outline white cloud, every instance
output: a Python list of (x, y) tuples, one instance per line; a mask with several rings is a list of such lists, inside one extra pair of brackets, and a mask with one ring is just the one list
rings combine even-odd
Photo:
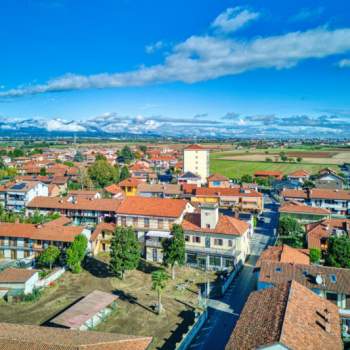
[(343, 59), (338, 62), (338, 67), (343, 68), (350, 68), (350, 59)]
[(312, 20), (312, 19), (320, 17), (323, 13), (325, 9), (324, 8), (324, 7), (319, 6), (321, 7), (307, 8), (303, 8), (295, 15), (291, 17), (291, 21), (296, 21), (294, 22), (303, 21)]
[(47, 122), (46, 129), (49, 131), (57, 131), (76, 132), (82, 132), (86, 131), (86, 128), (74, 122), (69, 122), (58, 119), (52, 119)]
[(145, 48), (146, 53), (151, 54), (157, 51), (162, 49), (165, 45), (162, 41), (157, 41), (157, 42), (147, 45)]
[(230, 33), (235, 31), (247, 24), (249, 22), (258, 18), (260, 13), (250, 11), (246, 9), (241, 9), (239, 6), (234, 8), (229, 8), (224, 12), (217, 17), (212, 24), (212, 27), (226, 33)]
[(255, 38), (251, 40), (242, 40), (238, 41), (233, 38), (218, 37), (214, 35), (198, 36), (192, 36), (173, 47), (172, 51), (166, 56), (163, 63), (147, 67), (142, 67), (136, 70), (118, 73), (105, 73), (93, 75), (84, 75), (68, 74), (51, 80), (43, 84), (26, 86), (0, 92), (0, 97), (13, 97), (43, 93), (95, 88), (115, 88), (174, 82), (194, 83), (226, 76), (240, 74), (251, 70), (264, 68), (285, 69), (293, 67), (303, 60), (310, 59), (318, 59), (333, 55), (345, 53), (350, 51), (350, 28), (331, 30), (325, 27), (321, 27), (305, 31), (299, 31), (275, 36)]

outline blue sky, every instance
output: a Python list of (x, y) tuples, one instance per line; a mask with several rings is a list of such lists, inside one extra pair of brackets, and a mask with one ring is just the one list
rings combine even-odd
[(0, 37), (3, 49), (0, 58), (0, 117), (4, 122), (0, 125), (13, 128), (17, 119), (37, 119), (50, 130), (80, 130), (89, 128), (85, 121), (107, 120), (115, 132), (123, 119), (122, 127), (138, 132), (153, 130), (161, 132), (170, 126), (179, 133), (195, 125), (211, 135), (227, 134), (234, 136), (256, 134), (263, 136), (271, 134), (312, 136), (315, 132), (319, 135), (350, 136), (350, 1), (275, 1), (151, 0), (138, 1), (134, 0), (2, 0), (0, 6)]

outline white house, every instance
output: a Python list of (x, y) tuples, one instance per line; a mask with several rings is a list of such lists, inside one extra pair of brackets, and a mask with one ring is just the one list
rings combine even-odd
[(184, 149), (184, 167), (183, 171), (185, 173), (189, 172), (199, 176), (201, 179), (202, 185), (206, 183), (209, 176), (209, 150), (201, 146), (197, 145), (190, 145)]
[(23, 290), (24, 294), (28, 294), (32, 293), (33, 289), (34, 289), (36, 284), (39, 280), (39, 272), (36, 270), (21, 269), (13, 268), (9, 268), (0, 272), (0, 289), (10, 290), (15, 289), (19, 290)]

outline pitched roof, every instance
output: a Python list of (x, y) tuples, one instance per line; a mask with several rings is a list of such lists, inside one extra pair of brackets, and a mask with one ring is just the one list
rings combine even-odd
[(184, 218), (183, 223), (182, 221), (182, 226), (185, 231), (191, 231), (203, 233), (219, 234), (239, 236), (243, 235), (249, 228), (249, 224), (244, 221), (231, 217), (224, 215), (220, 215), (217, 225), (214, 229), (202, 228), (201, 225), (201, 213), (187, 213)]
[(262, 170), (261, 170), (254, 172), (254, 176), (272, 176), (281, 177), (283, 176), (283, 172), (279, 171)]
[(310, 173), (307, 171), (303, 169), (299, 169), (301, 170), (297, 170), (289, 174), (290, 177), (306, 177), (310, 176)]
[(188, 171), (184, 173), (179, 176), (179, 178), (197, 179), (199, 179), (201, 178), (197, 175), (189, 171)]
[(38, 272), (38, 270), (30, 269), (32, 270), (26, 269), (13, 268), (9, 268), (0, 272), (0, 283), (23, 283), (25, 282)]
[(183, 150), (206, 150), (208, 149), (204, 147), (197, 144), (193, 144), (191, 145), (190, 145), (184, 148), (186, 149)]
[(299, 214), (300, 213), (322, 215), (328, 215), (331, 213), (328, 209), (324, 208), (317, 207), (313, 207), (300, 203), (293, 201), (289, 201), (291, 202), (286, 202), (280, 206), (279, 211), (283, 213), (295, 213)]
[(110, 333), (86, 331), (81, 331), (58, 328), (16, 324), (4, 323), (0, 323), (0, 349), (5, 350), (84, 350), (146, 350), (152, 341), (152, 337), (140, 337)]
[(114, 223), (110, 223), (102, 222), (98, 224), (97, 225), (91, 235), (90, 238), (91, 241), (94, 241), (99, 235), (101, 233), (104, 231), (114, 232), (116, 226)]
[(316, 350), (320, 349), (329, 350), (339, 350), (343, 349), (341, 337), (340, 320), (337, 306), (304, 287), (295, 281), (251, 293), (227, 345), (225, 350), (250, 350), (278, 343), (283, 344), (286, 348), (296, 350)]
[(141, 182), (142, 181), (136, 178), (132, 177), (130, 178), (128, 178), (118, 183), (119, 186), (122, 187), (137, 187)]
[(227, 177), (220, 174), (213, 174), (209, 176), (207, 180), (210, 181), (229, 181), (229, 177), (228, 179)]
[(261, 262), (266, 260), (269, 261), (274, 261), (294, 264), (295, 263), (308, 265), (310, 264), (309, 249), (298, 249), (291, 247), (287, 245), (281, 246), (270, 246), (262, 252), (256, 264), (257, 269), (261, 266)]
[(180, 199), (173, 199), (151, 198), (135, 196), (133, 197), (129, 197), (122, 201), (120, 205), (117, 210), (117, 213), (120, 214), (139, 215), (144, 216), (165, 217), (178, 218), (183, 213), (186, 208), (187, 201)]
[(51, 197), (41, 197), (39, 196), (34, 198), (31, 202), (27, 204), (27, 208), (57, 209), (57, 210), (62, 209), (90, 210), (95, 211), (114, 212), (115, 213), (121, 201), (114, 199), (94, 199), (78, 198), (77, 201), (68, 201), (67, 198)]
[(30, 239), (51, 241), (68, 242), (72, 242), (76, 236), (82, 233), (85, 227), (79, 226), (65, 226), (67, 223), (67, 218), (63, 217), (62, 218), (55, 220), (51, 222), (40, 225), (29, 224), (23, 223), (6, 223), (0, 222), (0, 237), (9, 237), (26, 238)]
[(180, 185), (176, 184), (162, 184), (160, 183), (156, 184), (140, 183), (138, 186), (138, 193), (147, 192), (156, 193), (160, 193), (177, 195), (181, 194), (181, 190)]
[(346, 200), (350, 200), (350, 190), (325, 189), (317, 188), (312, 188), (314, 189), (306, 190), (293, 190), (285, 189), (282, 193), (282, 197), (285, 198), (300, 198), (305, 199), (309, 198), (314, 199), (331, 199)]
[(195, 195), (198, 196), (207, 196), (214, 197), (212, 196), (218, 197), (222, 196), (243, 197), (262, 197), (262, 194), (252, 189), (240, 188), (241, 187), (225, 188), (216, 187), (216, 188), (199, 187), (195, 189)]
[[(294, 264), (265, 260), (261, 262), (261, 266), (259, 276), (259, 281), (269, 283), (276, 285), (290, 281), (295, 280), (309, 289), (315, 289), (315, 288), (339, 293), (350, 294), (350, 269), (339, 268), (316, 265)], [(316, 279), (317, 274), (322, 277), (322, 284), (317, 284)]]
[(320, 221), (306, 225), (307, 240), (309, 248), (316, 248), (321, 249), (321, 240), (330, 237), (332, 234), (334, 229), (339, 229), (347, 232), (348, 236), (350, 236), (350, 219), (327, 219)]
[(117, 194), (122, 192), (122, 190), (119, 185), (115, 184), (111, 184), (111, 185), (105, 187), (104, 190), (109, 193), (113, 194)]

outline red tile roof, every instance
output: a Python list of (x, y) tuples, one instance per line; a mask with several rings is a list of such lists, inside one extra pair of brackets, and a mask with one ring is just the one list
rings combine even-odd
[(119, 186), (122, 187), (137, 187), (141, 182), (142, 181), (136, 178), (131, 177), (131, 178), (126, 179), (118, 183)]
[(282, 197), (285, 198), (300, 198), (305, 199), (309, 198), (314, 199), (331, 199), (346, 200), (350, 200), (350, 190), (325, 189), (317, 188), (312, 188), (314, 189), (306, 190), (293, 190), (285, 189), (282, 193)]
[(30, 269), (9, 268), (0, 272), (0, 283), (23, 283), (30, 279), (34, 274), (38, 273), (38, 270)]
[(104, 190), (109, 193), (114, 195), (122, 192), (122, 190), (119, 185), (115, 184), (111, 184), (111, 185), (105, 187)]
[(94, 199), (78, 198), (76, 202), (68, 201), (67, 198), (51, 197), (41, 197), (39, 196), (34, 198), (31, 202), (27, 204), (27, 208), (32, 209), (47, 209), (58, 210), (62, 209), (69, 210), (67, 209), (80, 210), (102, 211), (105, 212), (116, 212), (117, 209), (121, 201), (114, 199)]
[(141, 197), (136, 196), (132, 197), (129, 197), (124, 200), (117, 209), (117, 213), (120, 214), (137, 215), (144, 216), (165, 217), (176, 218), (180, 217), (185, 210), (186, 209), (187, 201), (180, 199), (173, 199), (151, 198)]
[(90, 239), (92, 241), (96, 240), (100, 234), (104, 231), (110, 232), (114, 232), (116, 227), (117, 226), (113, 223), (108, 223), (102, 222), (98, 224), (95, 229), (92, 233)]
[(91, 331), (79, 331), (59, 328), (25, 325), (5, 323), (0, 323), (0, 349), (5, 350), (81, 350), (87, 349), (90, 350), (147, 350), (153, 338), (144, 336), (140, 337), (111, 333), (107, 333)]
[(186, 147), (185, 146), (185, 150), (206, 150), (208, 149), (204, 147), (197, 144), (193, 144), (191, 145), (190, 145)]
[(350, 236), (350, 219), (327, 219), (306, 225), (306, 229), (307, 239), (309, 249), (314, 248), (321, 249), (321, 242), (323, 239), (327, 239), (333, 234), (333, 230), (336, 229), (342, 230)]
[(218, 197), (222, 196), (243, 197), (262, 197), (261, 193), (251, 189), (242, 189), (238, 187), (234, 188), (218, 188), (220, 187), (214, 188), (199, 187), (195, 189), (195, 195), (201, 197), (207, 196), (208, 197), (214, 197), (212, 196)]
[(309, 214), (324, 215), (328, 215), (331, 213), (328, 209), (316, 207), (312, 207), (301, 203), (290, 201), (292, 202), (286, 202), (280, 207), (279, 211), (283, 213), (298, 213), (296, 214), (302, 213)]
[(262, 261), (274, 261), (295, 264), (293, 263), (301, 264), (310, 265), (309, 249), (298, 249), (291, 247), (287, 245), (282, 246), (270, 246), (265, 250), (261, 254), (256, 264), (256, 268), (260, 268)]
[(212, 181), (229, 181), (229, 179), (227, 177), (220, 174), (213, 174), (209, 176), (207, 180), (209, 181), (207, 182)]
[(215, 229), (201, 228), (201, 223), (200, 225), (201, 220), (200, 213), (189, 213), (185, 215), (182, 226), (185, 231), (191, 231), (205, 233), (219, 234), (240, 236), (247, 232), (249, 228), (249, 224), (244, 221), (231, 217), (224, 215), (220, 215), (218, 222)]
[(283, 172), (279, 171), (259, 170), (261, 171), (256, 171), (254, 174), (255, 177), (262, 176), (268, 176), (282, 178), (283, 174)]
[(274, 288), (269, 288), (251, 293), (227, 345), (225, 350), (250, 350), (273, 345), (278, 343), (289, 349), (298, 350), (340, 350), (344, 348), (341, 337), (340, 319), (337, 306), (319, 296), (295, 281), (289, 282)]
[(302, 170), (297, 170), (289, 174), (289, 176), (294, 177), (306, 177), (310, 176), (310, 173), (308, 171), (301, 169)]

